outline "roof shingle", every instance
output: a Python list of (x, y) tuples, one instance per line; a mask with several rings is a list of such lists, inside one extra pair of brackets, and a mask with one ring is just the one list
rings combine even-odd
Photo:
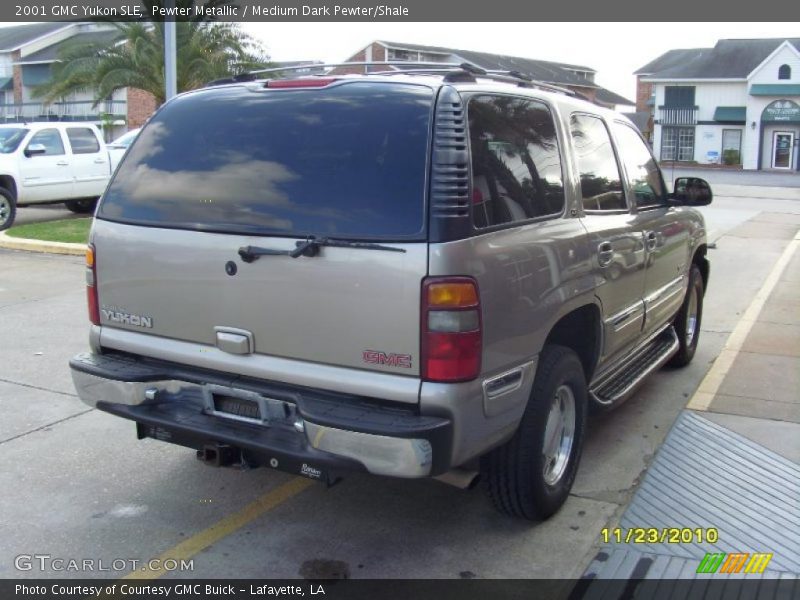
[(70, 26), (72, 24), (60, 22), (54, 23), (38, 23), (26, 25), (21, 25), (5, 27), (0, 28), (0, 52), (13, 50), (25, 44), (42, 36)]
[(769, 39), (721, 39), (713, 48), (705, 49), (671, 50), (634, 72), (647, 78), (664, 79), (744, 79), (786, 40), (800, 51), (800, 38), (771, 38)]
[(86, 44), (110, 44), (122, 35), (116, 30), (102, 30), (100, 31), (83, 32), (51, 45), (37, 52), (25, 56), (20, 59), (19, 63), (34, 62), (54, 62), (60, 59), (60, 51), (64, 48), (77, 43)]

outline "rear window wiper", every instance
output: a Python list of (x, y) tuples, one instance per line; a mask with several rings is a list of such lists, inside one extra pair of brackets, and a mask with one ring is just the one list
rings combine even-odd
[(261, 256), (289, 256), (294, 259), (301, 256), (312, 257), (317, 255), (321, 246), (353, 248), (371, 250), (377, 250), (406, 253), (406, 249), (393, 247), (375, 243), (343, 240), (324, 237), (320, 238), (309, 237), (306, 241), (297, 241), (295, 250), (279, 250), (254, 246), (247, 246), (239, 248), (238, 253), (242, 260), (249, 263), (255, 261)]

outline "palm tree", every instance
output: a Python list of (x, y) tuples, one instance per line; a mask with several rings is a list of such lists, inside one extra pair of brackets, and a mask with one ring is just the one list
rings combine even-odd
[[(117, 90), (129, 87), (139, 88), (152, 94), (159, 105), (165, 101), (164, 54), (164, 21), (151, 22), (109, 22), (116, 28), (118, 36), (99, 42), (87, 43), (79, 37), (72, 43), (67, 43), (60, 53), (59, 62), (54, 64), (51, 80), (37, 88), (33, 93), (47, 103), (53, 102), (79, 91), (94, 90), (96, 104), (108, 98)], [(259, 45), (235, 24), (197, 20), (176, 22), (177, 70), (177, 88), (179, 92), (198, 88), (212, 80), (232, 76), (268, 64), (268, 58)], [(175, 5), (193, 10), (196, 0), (177, 0)], [(231, 0), (212, 0), (202, 4), (217, 6), (229, 4)], [(150, 15), (153, 1), (143, 0), (143, 5)]]

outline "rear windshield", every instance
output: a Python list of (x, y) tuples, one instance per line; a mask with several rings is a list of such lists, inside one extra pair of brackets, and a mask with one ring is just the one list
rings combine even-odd
[(252, 91), (242, 87), (213, 90), (181, 97), (158, 112), (135, 140), (106, 193), (98, 214), (101, 218), (138, 224), (215, 231), (295, 236), (316, 235), (349, 238), (412, 238), (424, 230), (426, 168), (433, 92), (430, 88), (413, 85), (357, 82), (304, 90)]

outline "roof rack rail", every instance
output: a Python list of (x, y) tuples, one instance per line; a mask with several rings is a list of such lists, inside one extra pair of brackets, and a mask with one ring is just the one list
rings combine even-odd
[(250, 71), (249, 74), (264, 74), (288, 71), (293, 71), (302, 70), (310, 68), (325, 68), (323, 69), (342, 67), (359, 67), (380, 66), (395, 66), (399, 64), (411, 65), (424, 67), (433, 66), (454, 68), (460, 66), (453, 63), (431, 62), (410, 62), (403, 61), (401, 64), (396, 61), (353, 61), (349, 62), (316, 64), (312, 63), (287, 67), (274, 67)]
[[(511, 83), (524, 87), (531, 87), (572, 96), (584, 97), (584, 96), (566, 88), (536, 80), (524, 73), (514, 70), (487, 70), (469, 63), (418, 62), (406, 61), (399, 62), (395, 61), (352, 61), (339, 63), (311, 63), (282, 67), (275, 67), (255, 70), (230, 77), (215, 80), (206, 84), (206, 87), (227, 84), (255, 81), (271, 74), (310, 69), (332, 69), (342, 67), (363, 67), (366, 75), (387, 75), (420, 74), (443, 75), (446, 82), (466, 82), (475, 81), (476, 76), (500, 82)], [(401, 67), (416, 67), (382, 71), (365, 71), (372, 66)], [(313, 77), (329, 76), (329, 72), (309, 75)]]
[[(265, 78), (270, 74), (311, 69), (331, 69), (341, 67), (362, 67), (366, 68), (372, 66), (394, 66), (400, 63), (385, 61), (369, 61), (363, 62), (326, 63), (309, 63), (297, 65), (253, 70), (236, 75), (218, 79), (206, 83), (205, 87), (254, 81)], [(400, 64), (424, 67), (445, 67), (449, 70), (459, 67), (453, 63), (429, 62), (404, 62)], [(327, 76), (327, 73), (316, 73), (309, 76)], [(368, 75), (377, 73), (364, 73)], [(260, 75), (266, 77), (258, 77)]]

